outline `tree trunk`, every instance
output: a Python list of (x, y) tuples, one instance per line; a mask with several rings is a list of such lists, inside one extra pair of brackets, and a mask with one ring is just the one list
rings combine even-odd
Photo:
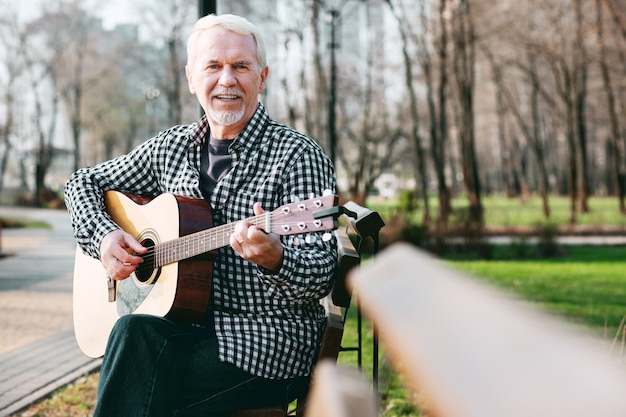
[(568, 146), (568, 168), (567, 173), (570, 204), (570, 211), (569, 224), (576, 224), (577, 210), (577, 178), (576, 145), (574, 126), (574, 105), (570, 99), (566, 97), (566, 135)]
[(13, 91), (13, 86), (12, 86), (14, 78), (10, 78), (4, 96), (5, 100), (4, 102), (5, 122), (3, 126), (0, 126), (0, 144), (4, 144), (4, 152), (0, 160), (0, 193), (4, 187), (4, 180), (9, 158), (12, 148), (12, 144), (10, 138), (14, 128), (14, 110), (15, 103)]
[(405, 83), (409, 97), (409, 104), (411, 119), (410, 137), (414, 146), (416, 158), (416, 165), (419, 178), (417, 183), (421, 186), (421, 194), (423, 202), (423, 223), (427, 225), (430, 221), (430, 211), (428, 197), (428, 189), (427, 172), (425, 160), (425, 152), (422, 143), (422, 139), (419, 133), (419, 116), (417, 98), (413, 84), (413, 71), (412, 58), (408, 50), (408, 44), (409, 40), (403, 20), (395, 8), (390, 0), (386, 0), (397, 21), (402, 42), (402, 49), (405, 79)]
[(327, 79), (324, 71), (321, 52), (318, 46), (323, 44), (317, 22), (321, 19), (320, 6), (318, 1), (311, 2), (312, 18), (313, 44), (316, 45), (313, 54), (314, 79), (315, 85), (313, 91), (316, 92), (317, 101), (314, 105), (319, 111), (305, 111), (305, 120), (306, 132), (310, 135), (317, 138), (322, 143), (329, 143), (330, 139), (327, 135), (326, 123), (322, 116), (322, 109), (326, 107), (326, 103), (321, 103), (322, 97), (328, 97)]
[(460, 113), (460, 131), (461, 153), (464, 182), (469, 201), (470, 221), (478, 225), (483, 225), (483, 211), (481, 199), (481, 186), (478, 171), (475, 141), (473, 105), (475, 58), (474, 50), (475, 44), (473, 21), (471, 16), (469, 0), (461, 0), (457, 12), (453, 18), (453, 31), (455, 43), (454, 67), (457, 82)]
[(581, 213), (585, 213), (589, 212), (588, 200), (589, 196), (588, 164), (587, 151), (586, 112), (585, 113), (587, 90), (587, 58), (586, 49), (584, 41), (583, 14), (581, 0), (575, 0), (577, 46), (574, 53), (576, 62), (575, 95), (575, 106), (576, 123), (578, 182), (577, 181), (579, 209)]
[(606, 56), (606, 50), (604, 42), (604, 36), (602, 12), (602, 4), (600, 0), (595, 0), (596, 10), (596, 18), (597, 46), (603, 85), (607, 97), (607, 109), (609, 117), (611, 134), (610, 138), (612, 166), (611, 174), (614, 184), (615, 193), (618, 199), (619, 209), (621, 213), (626, 215), (625, 194), (625, 183), (626, 176), (624, 170), (624, 163), (622, 160), (622, 155), (620, 143), (621, 131), (620, 123), (617, 111), (613, 84), (611, 78)]
[(170, 73), (171, 75), (171, 84), (167, 90), (168, 106), (168, 111), (169, 125), (177, 125), (182, 123), (182, 105), (181, 94), (182, 90), (181, 79), (178, 75), (180, 71), (180, 60), (178, 47), (181, 37), (179, 25), (175, 25), (170, 38), (167, 43), (168, 47)]
[[(439, 55), (439, 66), (438, 106), (438, 110), (432, 104), (431, 117), (431, 144), (437, 181), (439, 203), (438, 222), (446, 224), (451, 211), (451, 198), (450, 191), (446, 183), (445, 170), (445, 146), (447, 142), (447, 118), (446, 93), (448, 81), (447, 48), (448, 42), (445, 12), (447, 5), (446, 0), (440, 0), (439, 7), (439, 28), (441, 32), (440, 36)], [(435, 118), (438, 111), (438, 121)], [(433, 101), (430, 93), (431, 101)]]

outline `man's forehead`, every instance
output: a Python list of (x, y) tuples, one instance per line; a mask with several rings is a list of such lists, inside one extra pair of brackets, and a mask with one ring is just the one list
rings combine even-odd
[(240, 45), (256, 49), (256, 43), (253, 36), (250, 34), (241, 34), (223, 28), (216, 27), (212, 28), (206, 29), (199, 33), (197, 41), (206, 45), (210, 45), (216, 48), (223, 47), (221, 48), (229, 49), (236, 45)]
[(234, 59), (251, 60), (256, 54), (256, 44), (252, 35), (242, 35), (227, 31), (227, 34), (223, 32), (217, 33), (215, 31), (211, 33), (202, 34), (198, 39), (197, 44), (197, 52), (203, 55), (207, 58), (219, 60), (225, 59), (225, 57), (230, 57), (227, 59)]
[(208, 49), (204, 50), (200, 49), (198, 56), (201, 61), (207, 63), (230, 63), (251, 64), (257, 61), (255, 57), (251, 52), (240, 53), (236, 53), (236, 51), (230, 50), (222, 50)]

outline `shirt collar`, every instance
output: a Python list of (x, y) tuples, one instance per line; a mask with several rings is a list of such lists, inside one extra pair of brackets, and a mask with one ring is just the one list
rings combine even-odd
[(204, 140), (208, 135), (210, 128), (206, 114), (201, 119), (190, 126), (189, 136), (196, 145), (201, 145), (204, 141)]
[(263, 137), (263, 133), (269, 120), (269, 116), (263, 104), (259, 102), (257, 109), (250, 121), (242, 131), (236, 138), (233, 144), (233, 146), (242, 148), (242, 150), (247, 148), (249, 149), (255, 147), (257, 143), (261, 141)]

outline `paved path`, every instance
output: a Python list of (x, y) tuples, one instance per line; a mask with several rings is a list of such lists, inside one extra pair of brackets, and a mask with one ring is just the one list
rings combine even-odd
[(4, 417), (36, 401), (98, 366), (99, 362), (85, 357), (79, 350), (73, 337), (72, 308), (72, 277), (75, 247), (67, 212), (60, 210), (47, 210), (0, 207), (0, 216), (17, 217), (45, 221), (51, 225), (52, 229), (3, 229), (0, 237), (2, 244), (0, 263), (0, 417)]
[(4, 353), (60, 332), (72, 329), (72, 275), (75, 246), (67, 212), (59, 210), (44, 210), (0, 207), (0, 215), (42, 220), (50, 223), (53, 229), (2, 229), (2, 253), (8, 255), (0, 259), (0, 354)]

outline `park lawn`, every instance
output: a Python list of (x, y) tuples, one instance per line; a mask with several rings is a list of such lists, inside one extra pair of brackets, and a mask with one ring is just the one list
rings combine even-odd
[[(561, 225), (568, 225), (570, 213), (570, 203), (569, 198), (561, 196), (553, 196), (548, 199), (551, 213), (550, 219), (546, 219), (543, 214), (542, 201), (539, 197), (534, 196), (524, 203), (517, 199), (513, 199), (500, 196), (488, 196), (483, 201), (485, 212), (485, 220), (486, 226), (535, 226), (547, 223)], [(626, 217), (620, 213), (617, 199), (606, 197), (591, 197), (589, 201), (589, 213), (577, 213), (576, 225), (587, 226), (614, 225), (626, 226)], [(466, 199), (458, 201), (458, 207), (464, 207), (468, 205)]]
[[(570, 204), (568, 197), (562, 196), (550, 196), (549, 203), (551, 214), (550, 218), (546, 219), (543, 214), (542, 201), (538, 196), (533, 196), (527, 201), (523, 202), (518, 198), (509, 198), (498, 195), (483, 196), (481, 200), (484, 208), (485, 227), (534, 227), (547, 224), (564, 225), (569, 224)], [(589, 202), (589, 213), (577, 213), (576, 224), (580, 226), (626, 226), (626, 217), (620, 213), (617, 199), (613, 197), (590, 197)], [(367, 203), (368, 207), (378, 211), (386, 219), (391, 219), (394, 214), (398, 213), (397, 201), (382, 201), (371, 199)], [(458, 197), (452, 200), (453, 215), (450, 221), (454, 222), (468, 205), (468, 200), (464, 197)], [(412, 212), (411, 218), (417, 223), (421, 223), (423, 214), (423, 208), (420, 200), (417, 209)], [(429, 199), (430, 216), (436, 216), (438, 203), (437, 197), (433, 197)], [(404, 216), (408, 213), (400, 213)]]
[(561, 249), (563, 253), (552, 258), (502, 259), (506, 255), (506, 251), (494, 250), (494, 259), (488, 261), (455, 259), (447, 261), (450, 265), (472, 274), (489, 283), (494, 284), (535, 303), (548, 311), (561, 315), (566, 319), (589, 328), (598, 333), (613, 338), (622, 319), (626, 314), (626, 246), (568, 246)]
[(51, 225), (43, 221), (11, 217), (0, 216), (0, 232), (4, 227), (4, 229), (17, 228), (36, 228), (51, 229)]

